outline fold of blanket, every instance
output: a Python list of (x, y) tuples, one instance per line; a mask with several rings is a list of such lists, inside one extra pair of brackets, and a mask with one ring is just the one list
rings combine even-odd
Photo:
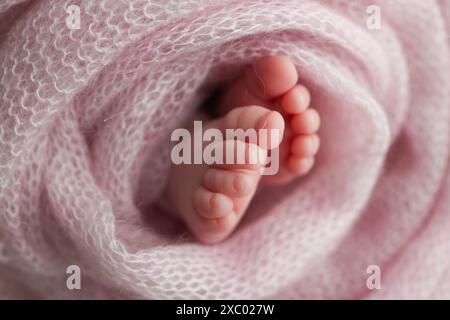
[[(449, 172), (450, 122), (450, 5), (449, 1), (417, 0), (400, 1), (200, 0), (187, 1), (167, 0), (37, 1), (7, 0), (0, 3), (0, 273), (39, 296), (49, 298), (334, 298), (450, 298), (450, 176)], [(306, 177), (284, 187), (263, 189), (257, 194), (246, 217), (232, 237), (217, 246), (200, 245), (177, 220), (158, 206), (170, 165), (170, 132), (200, 105), (212, 90), (232, 79), (246, 65), (269, 54), (286, 54), (294, 60), (302, 82), (312, 91), (312, 104), (322, 114), (321, 148), (315, 169)], [(66, 285), (68, 265), (80, 266), (82, 290), (69, 290)], [(368, 266), (380, 266), (382, 290), (367, 288)], [(379, 8), (380, 29), (367, 27), (368, 6)]]

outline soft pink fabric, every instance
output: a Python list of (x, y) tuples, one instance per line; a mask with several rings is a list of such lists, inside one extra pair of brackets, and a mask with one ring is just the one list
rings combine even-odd
[[(42, 297), (86, 298), (450, 298), (450, 180), (449, 167), (450, 108), (449, 1), (406, 1), (194, 0), (136, 0), (46, 1), (2, 0), (0, 10), (0, 273)], [(302, 82), (311, 88), (313, 105), (322, 113), (321, 150), (313, 172), (288, 186), (261, 190), (254, 200), (246, 219), (230, 239), (216, 246), (204, 246), (191, 237), (184, 227), (158, 204), (169, 169), (169, 133), (208, 96), (212, 89), (235, 76), (242, 67), (262, 56), (278, 53), (290, 55), (297, 65)], [(66, 267), (75, 264), (81, 266), (82, 291), (66, 289)], [(368, 265), (379, 265), (382, 272), (382, 290), (369, 290), (366, 286)], [(67, 28), (65, 7), (77, 3), (81, 10), (81, 30)], [(381, 7), (381, 31), (366, 28), (367, 7), (373, 3)]]

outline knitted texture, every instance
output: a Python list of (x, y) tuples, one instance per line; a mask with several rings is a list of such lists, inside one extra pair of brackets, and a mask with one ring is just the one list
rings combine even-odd
[[(450, 1), (425, 0), (392, 1), (224, 0), (70, 0), (1, 0), (0, 11), (0, 275), (42, 298), (314, 298), (450, 298), (450, 176), (449, 172), (450, 80)], [(288, 54), (296, 64), (302, 83), (311, 89), (312, 105), (322, 114), (321, 149), (312, 173), (284, 187), (260, 189), (238, 230), (223, 243), (208, 247), (193, 239), (182, 224), (158, 204), (170, 169), (170, 133), (216, 89), (235, 77), (247, 64), (270, 54)], [(382, 290), (371, 290), (366, 286), (367, 266), (380, 266)], [(81, 290), (67, 290), (67, 266), (78, 265), (81, 271)], [(366, 25), (370, 4), (380, 8), (381, 28), (373, 30)], [(70, 4), (80, 8), (80, 29), (72, 29), (67, 19)]]

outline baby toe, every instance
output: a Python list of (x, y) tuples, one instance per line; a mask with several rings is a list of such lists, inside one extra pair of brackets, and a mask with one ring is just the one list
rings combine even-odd
[(245, 141), (238, 136), (244, 136), (247, 138), (252, 138), (247, 142), (256, 143), (262, 148), (267, 150), (268, 149), (276, 148), (281, 141), (284, 133), (285, 125), (283, 116), (278, 112), (259, 106), (246, 106), (233, 109), (223, 119), (221, 126), (223, 131), (227, 132), (230, 129), (237, 129), (233, 130), (239, 139)]
[(222, 142), (218, 142), (216, 146), (215, 145), (217, 152), (221, 153), (218, 161), (214, 164), (214, 168), (226, 170), (245, 170), (258, 172), (266, 162), (267, 156), (267, 151), (261, 148), (257, 144), (248, 143), (238, 140), (227, 140)]
[(209, 191), (217, 193), (222, 193), (228, 196), (233, 197), (243, 197), (249, 195), (253, 191), (254, 187), (251, 178), (248, 174), (236, 172), (230, 170), (226, 170), (216, 169), (208, 169), (205, 174), (203, 182), (205, 186)]
[(281, 97), (280, 102), (281, 107), (286, 113), (291, 114), (296, 114), (304, 112), (309, 106), (311, 98), (309, 92), (306, 87), (301, 85), (297, 85), (285, 94)]
[(315, 161), (313, 157), (299, 157), (294, 155), (290, 155), (287, 161), (287, 167), (289, 171), (296, 175), (303, 175), (309, 172), (313, 166)]
[(202, 187), (200, 187), (195, 194), (195, 207), (198, 213), (205, 218), (211, 219), (223, 217), (233, 212), (233, 201), (227, 196), (223, 194), (219, 193), (215, 193), (208, 190)]
[(203, 243), (210, 244), (214, 244), (222, 241), (229, 236), (236, 226), (238, 222), (238, 217), (234, 214), (230, 214), (223, 217), (213, 219), (209, 219), (199, 216), (199, 221), (191, 226), (193, 232)]
[(312, 157), (318, 152), (320, 144), (320, 140), (318, 134), (312, 134), (310, 135), (298, 135), (292, 140), (291, 149), (292, 154), (299, 157)]
[(318, 131), (320, 124), (320, 117), (318, 112), (314, 109), (308, 109), (302, 113), (294, 115), (291, 120), (291, 126), (293, 131), (297, 134), (312, 134)]
[(283, 56), (272, 56), (264, 58), (249, 68), (245, 75), (245, 79), (250, 91), (257, 97), (265, 99), (272, 99), (286, 92), (296, 84), (298, 80), (298, 74), (295, 66), (289, 57)]
[(278, 147), (281, 142), (282, 141), (285, 127), (284, 119), (280, 113), (276, 111), (272, 111), (264, 117), (259, 120), (256, 128), (259, 130), (263, 129), (266, 131), (258, 131), (258, 142), (259, 146), (267, 150), (270, 150)]

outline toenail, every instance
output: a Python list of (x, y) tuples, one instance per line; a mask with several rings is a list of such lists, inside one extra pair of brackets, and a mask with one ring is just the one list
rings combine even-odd
[(318, 151), (320, 144), (318, 135), (314, 134), (313, 135), (299, 136), (295, 137), (293, 141), (292, 142), (292, 146), (291, 151), (294, 155), (301, 156), (314, 156)]
[(320, 124), (320, 119), (319, 115), (317, 111), (313, 109), (311, 109), (310, 113), (310, 117), (312, 117), (311, 122), (312, 123), (314, 123), (314, 126), (317, 132), (318, 128), (319, 130)]
[(312, 134), (318, 131), (320, 127), (320, 118), (319, 114), (316, 110), (312, 109), (307, 109), (304, 113), (296, 115), (292, 118), (291, 123), (292, 128), (298, 133), (305, 134)]
[(311, 99), (310, 93), (309, 92), (305, 87), (301, 86), (299, 87), (300, 93), (300, 99), (302, 106), (307, 108), (309, 106)]
[(314, 149), (315, 149), (317, 144), (318, 144), (318, 136), (315, 134), (310, 135), (306, 136), (306, 140), (307, 146), (309, 150)]

